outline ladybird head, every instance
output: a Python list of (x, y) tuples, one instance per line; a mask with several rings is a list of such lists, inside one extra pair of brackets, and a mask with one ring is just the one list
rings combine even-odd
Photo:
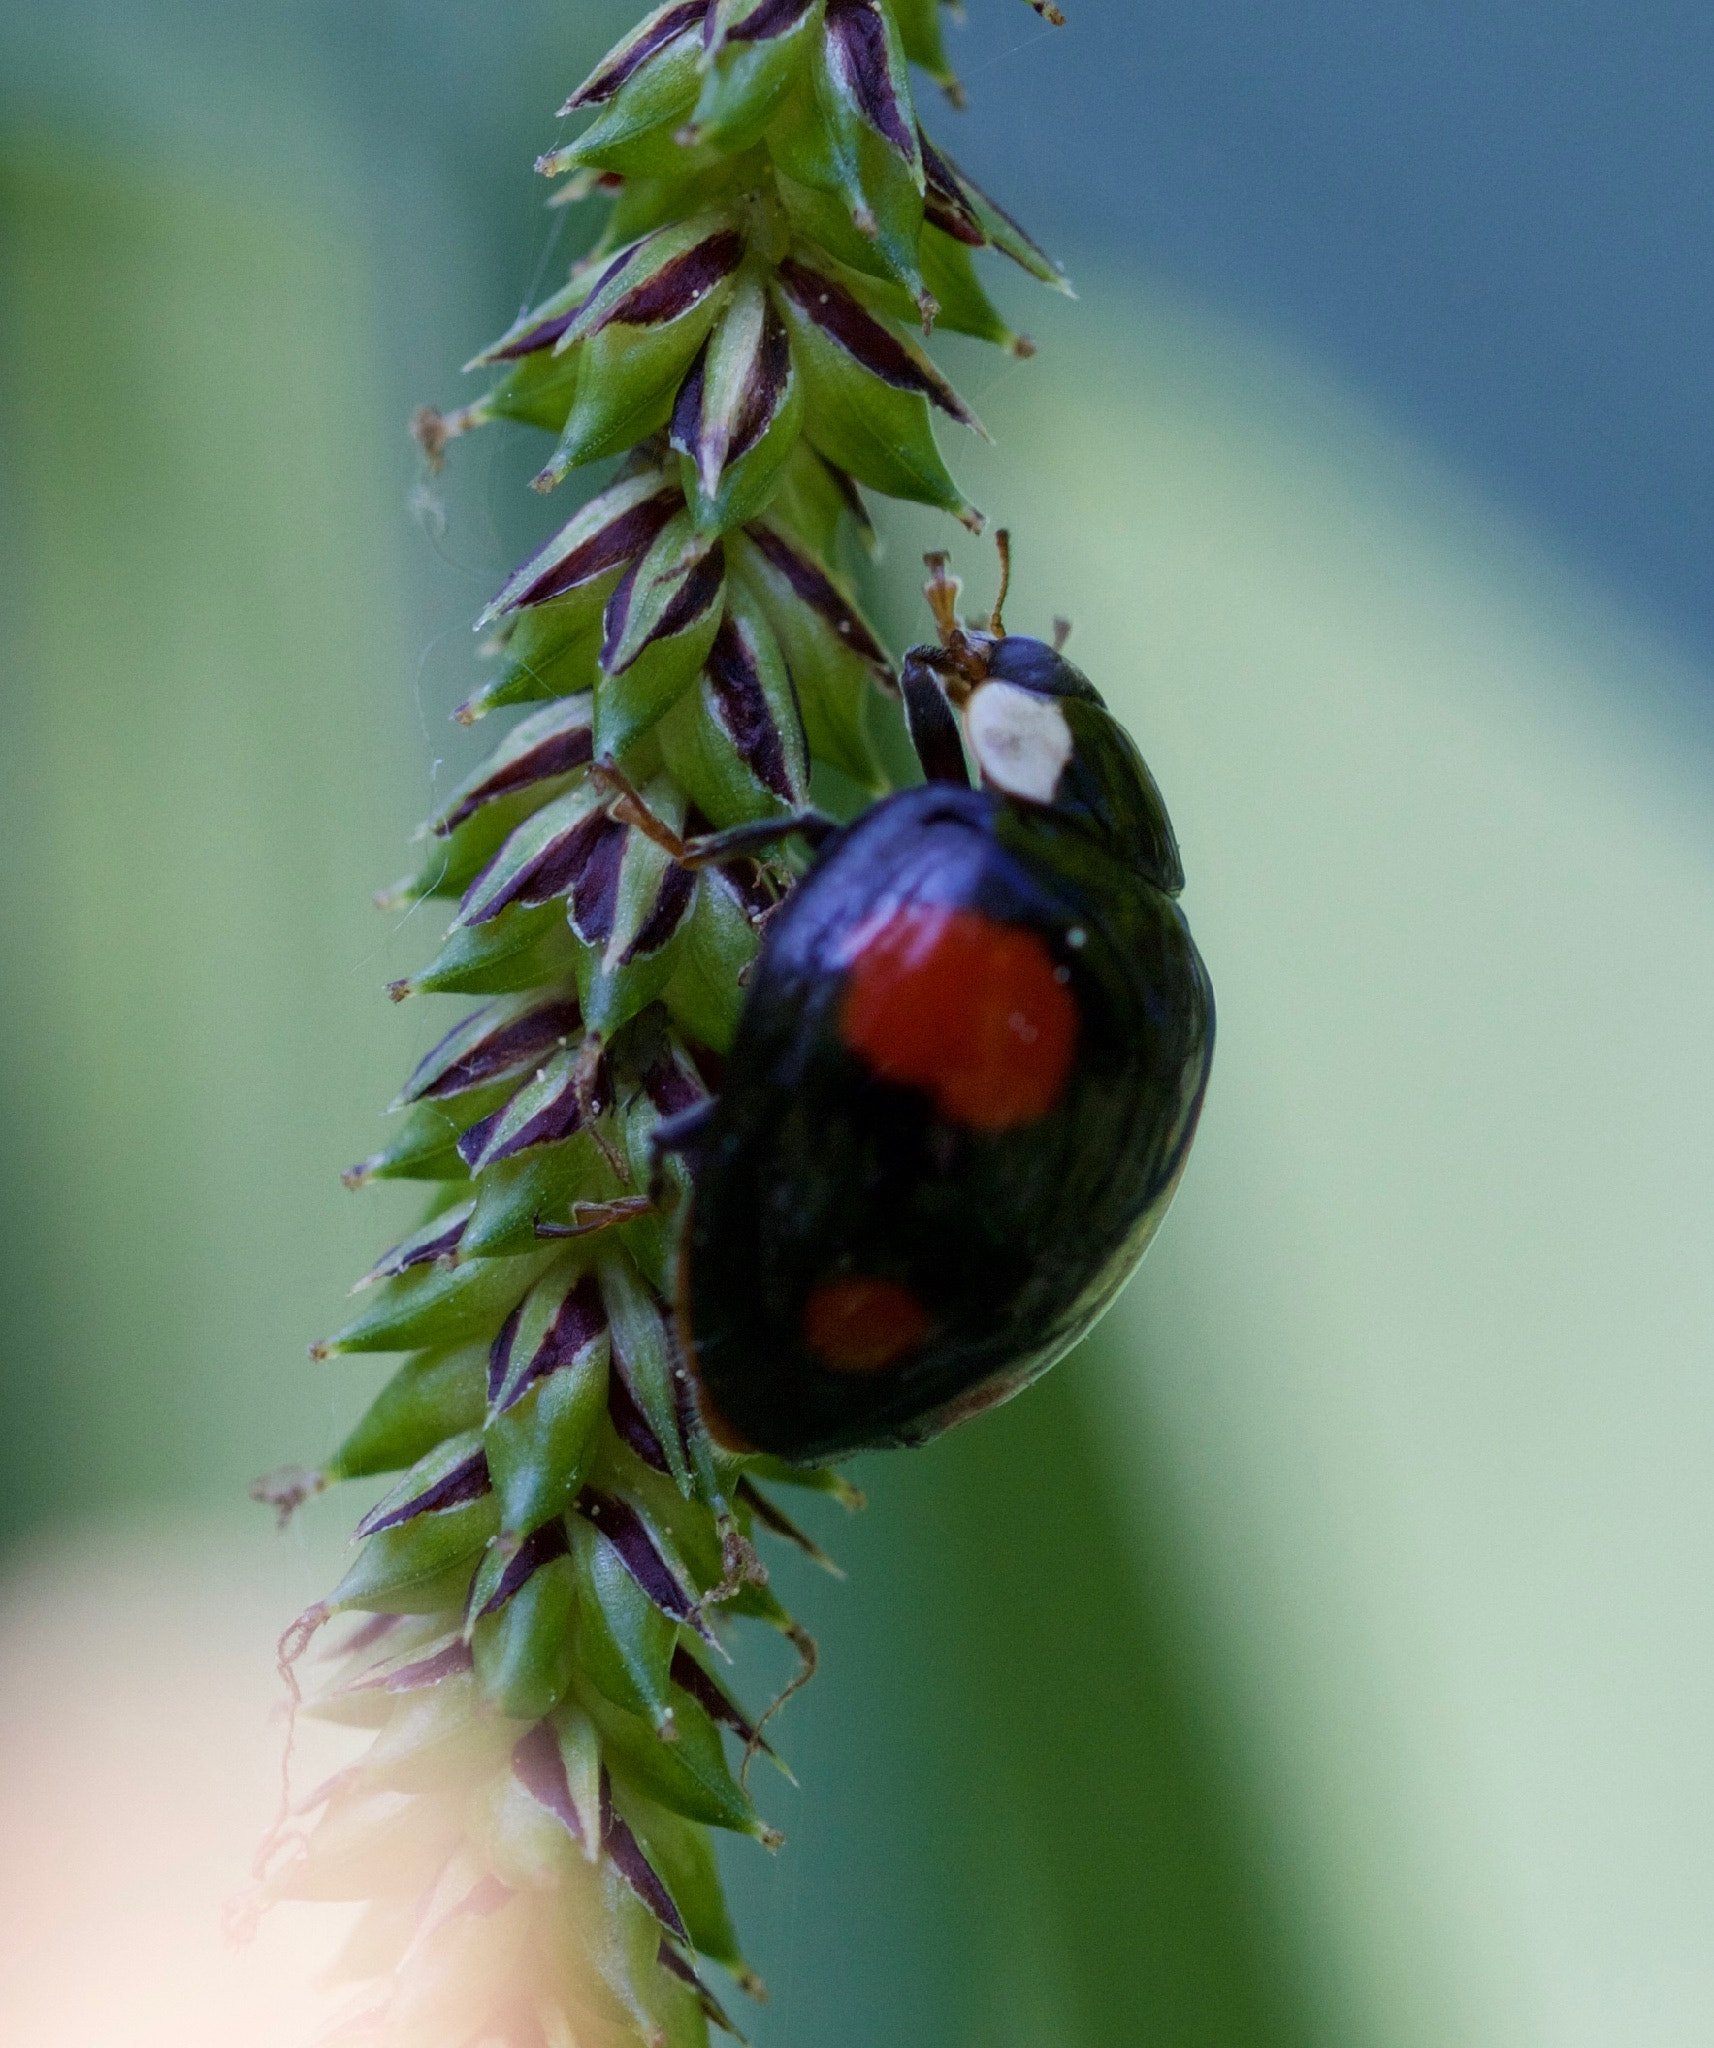
[(1002, 596), (986, 629), (959, 623), (955, 609), (958, 585), (946, 572), (944, 557), (931, 557), (929, 597), (941, 629), (942, 646), (917, 651), (962, 715), (964, 742), (986, 788), (1071, 819), (1101, 838), (1119, 857), (1167, 892), (1177, 894), (1184, 880), (1176, 839), (1158, 788), (1137, 747), (1087, 677), (1062, 654), (1063, 628), (1054, 644), (1004, 631), (1001, 614), (1010, 553), (1002, 533)]

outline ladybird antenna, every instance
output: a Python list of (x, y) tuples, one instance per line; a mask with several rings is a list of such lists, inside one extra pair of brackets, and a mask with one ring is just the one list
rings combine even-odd
[(1072, 621), (1062, 616), (1055, 616), (1053, 623), (1052, 647), (1055, 653), (1061, 653), (1069, 640), (1073, 627)]
[(990, 621), (990, 631), (996, 637), (1004, 637), (1003, 612), (1009, 592), (1012, 566), (1010, 534), (1007, 528), (999, 528), (995, 536), (1000, 561), (1000, 583)]

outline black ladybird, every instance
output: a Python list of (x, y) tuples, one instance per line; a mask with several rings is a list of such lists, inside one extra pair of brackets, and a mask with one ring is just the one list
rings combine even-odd
[[(940, 563), (931, 587), (944, 644), (912, 651), (903, 671), (907, 717), (930, 781), (885, 799), (831, 839), (769, 927), (715, 1105), (691, 1147), (692, 1200), (681, 1253), (678, 1314), (713, 1433), (729, 1446), (817, 1462), (872, 1446), (915, 1444), (1017, 1391), (1060, 1357), (1104, 1310), (1146, 1249), (1184, 1168), (1209, 1074), (1215, 1024), (1211, 983), (1175, 899), (1183, 880), (1174, 834), (1147, 765), (1086, 677), (1044, 642), (959, 626)], [(965, 746), (982, 778), (969, 786)]]

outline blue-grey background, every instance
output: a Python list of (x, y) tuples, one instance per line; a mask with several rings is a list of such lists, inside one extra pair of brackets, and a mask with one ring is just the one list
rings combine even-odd
[[(1131, 4), (1086, 0), (1052, 33), (1015, 0), (974, 0), (956, 45), (972, 111), (927, 110), (932, 130), (1074, 267), (1076, 307), (1001, 278), (1007, 308), (1044, 343), (1027, 368), (948, 349), (1000, 452), (954, 455), (1020, 538), (1019, 617), (1065, 609), (1172, 796), (1223, 1006), (1221, 1074), (1194, 1174), (1147, 1276), (1093, 1349), (1034, 1395), (923, 1458), (868, 1462), (869, 1516), (826, 1532), (853, 1574), (843, 1587), (789, 1575), (826, 1648), (827, 1674), (794, 1713), (787, 1853), (734, 1866), (773, 2002), (759, 2048), (1122, 2048), (1150, 2044), (1693, 2044), (1713, 2027), (1706, 1557), (1709, 905), (1710, 331), (1714, 29), (1685, 6)], [(401, 1212), (332, 1183), (438, 1020), (378, 999), (426, 937), (366, 903), (466, 744), (444, 721), (472, 675), (468, 620), (545, 523), (524, 435), (465, 443), (430, 490), (401, 426), (565, 259), (530, 168), (565, 91), (630, 8), (523, 0), (0, 0), (0, 792), (5, 1472), (0, 1528), (18, 1560), (58, 1556), (81, 1523), (145, 1562), (162, 1516), (220, 1516), (254, 1470), (326, 1448), (367, 1382), (301, 1357)], [(265, 1568), (263, 1535), (209, 1537), (288, 1611), (318, 1591), (346, 1508), (327, 1501)], [(878, 595), (895, 638), (917, 629), (908, 565), (933, 523), (903, 522)]]
[[(1052, 32), (1007, 0), (985, 0), (953, 43), (973, 101), (965, 117), (930, 108), (936, 131), (1051, 242), (1175, 282), (1313, 352), (1591, 569), (1705, 650), (1714, 640), (1714, 439), (1706, 368), (1714, 346), (1714, 151), (1705, 114), (1714, 90), (1714, 18), (1688, 0), (1541, 5), (1411, 0), (1379, 8), (1351, 0), (1207, 0), (1193, 7), (1082, 0), (1067, 32)], [(454, 206), (497, 305), (524, 294), (540, 234), (527, 162), (545, 138), (566, 53), (605, 11), (524, 0), (309, 0), (228, 10), (188, 0), (83, 0), (50, 8), (9, 0), (5, 31), (11, 99), (113, 140), (144, 132), (210, 151), (280, 147), (317, 119), (337, 127), (398, 295), (389, 359), (413, 393), (445, 377), (429, 248), (396, 245), (384, 207)], [(474, 292), (456, 307), (474, 343), (489, 327)]]

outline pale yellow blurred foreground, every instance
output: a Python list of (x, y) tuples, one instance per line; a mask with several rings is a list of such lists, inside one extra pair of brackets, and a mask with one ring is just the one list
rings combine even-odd
[[(281, 1734), (272, 1646), (296, 1561), (260, 1517), (255, 1523), (147, 1527), (64, 1543), (20, 1561), (0, 1600), (0, 2039), (10, 2048), (301, 2048), (333, 2006), (313, 1988), (349, 1912), (344, 1908), (292, 1909), (271, 1914), (250, 1946), (236, 1949), (222, 1937), (223, 1906), (243, 1890), (258, 1837), (274, 1811)], [(306, 1724), (301, 1783), (312, 1784), (328, 1749), (328, 1733)]]

